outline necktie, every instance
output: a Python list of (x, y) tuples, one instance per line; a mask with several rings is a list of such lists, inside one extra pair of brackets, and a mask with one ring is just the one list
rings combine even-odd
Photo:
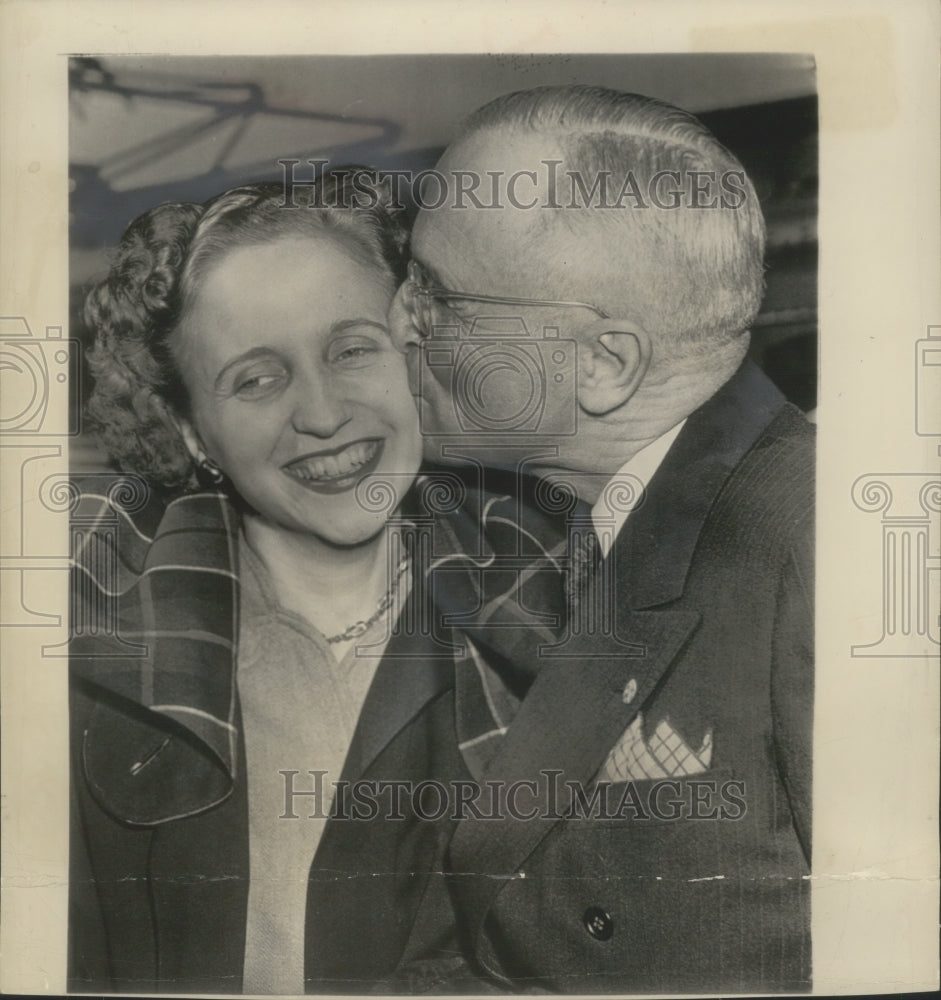
[(594, 584), (595, 576), (603, 558), (600, 540), (591, 522), (573, 524), (570, 530), (568, 569), (566, 580), (566, 590), (570, 602), (581, 603), (589, 596)]

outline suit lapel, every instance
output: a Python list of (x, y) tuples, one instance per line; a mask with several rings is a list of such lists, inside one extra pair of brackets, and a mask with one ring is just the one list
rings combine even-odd
[[(550, 779), (559, 790), (557, 814), (561, 818), (571, 802), (566, 781), (588, 786), (608, 753), (646, 699), (659, 684), (699, 621), (697, 614), (665, 611), (661, 612), (626, 612), (619, 623), (619, 631), (632, 637), (638, 655), (612, 656), (610, 643), (597, 644), (593, 651), (586, 645), (584, 658), (546, 659), (483, 778), (500, 783), (504, 790), (515, 781), (535, 781), (540, 790), (538, 802), (546, 803), (546, 786)], [(459, 912), (465, 914), (475, 943), (480, 933), (487, 910), (505, 883), (500, 877), (514, 874), (555, 824), (551, 819), (528, 822), (509, 817), (498, 823), (469, 816), (459, 825), (450, 847), (450, 871), (475, 874), (454, 876)], [(627, 705), (621, 697), (631, 678), (637, 683), (637, 694)], [(544, 771), (559, 772), (556, 779), (545, 778)]]
[(631, 515), (617, 539), (615, 576), (619, 603), (627, 600), (632, 608), (653, 608), (681, 597), (688, 572), (704, 524), (719, 495), (735, 468), (787, 402), (765, 375), (750, 362), (745, 362), (731, 380), (711, 399), (690, 417), (645, 491), (644, 501)]

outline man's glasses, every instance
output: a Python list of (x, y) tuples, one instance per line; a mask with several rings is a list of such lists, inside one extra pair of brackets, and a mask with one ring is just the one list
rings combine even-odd
[(604, 320), (611, 317), (596, 305), (581, 301), (538, 299), (508, 296), (499, 296), (451, 290), (433, 283), (422, 265), (417, 260), (413, 259), (408, 262), (407, 279), (408, 300), (415, 324), (422, 336), (428, 337), (433, 327), (432, 307), (435, 301), (447, 302), (457, 300), (504, 305), (587, 308)]

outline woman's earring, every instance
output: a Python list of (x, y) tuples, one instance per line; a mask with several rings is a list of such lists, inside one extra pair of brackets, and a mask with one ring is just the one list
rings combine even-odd
[(220, 485), (224, 478), (224, 474), (220, 468), (208, 458), (203, 458), (198, 464), (212, 484), (216, 485)]

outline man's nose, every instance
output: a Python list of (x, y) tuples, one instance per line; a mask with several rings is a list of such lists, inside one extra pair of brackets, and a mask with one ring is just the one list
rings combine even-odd
[(292, 413), (292, 427), (299, 433), (313, 435), (326, 440), (336, 434), (352, 417), (351, 407), (341, 384), (319, 372), (314, 375), (295, 381), (295, 394)]
[(416, 346), (422, 341), (422, 333), (414, 323), (413, 314), (408, 303), (408, 294), (407, 283), (403, 283), (398, 290), (389, 309), (388, 319), (390, 331), (393, 342), (400, 352), (405, 353), (410, 346)]

